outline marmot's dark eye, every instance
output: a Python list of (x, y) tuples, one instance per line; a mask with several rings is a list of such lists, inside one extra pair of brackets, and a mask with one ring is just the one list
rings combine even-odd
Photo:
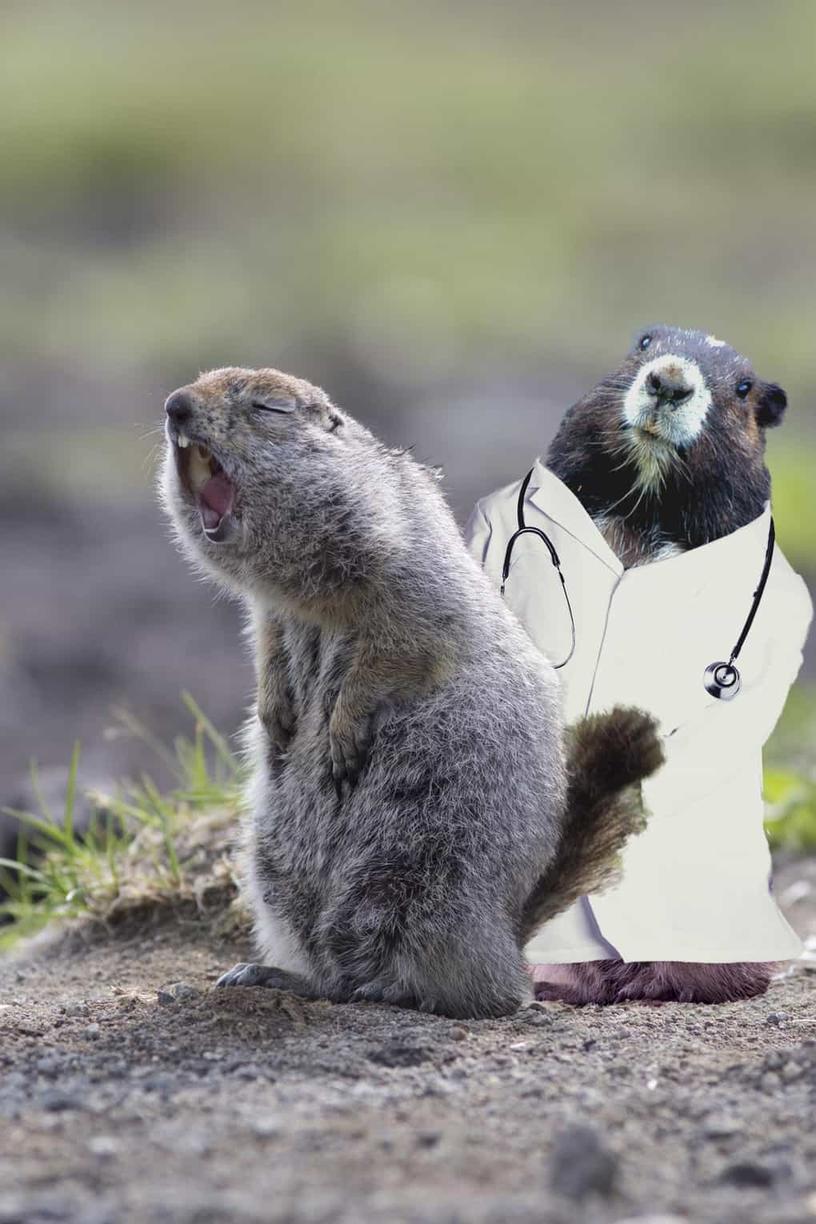
[(640, 339), (638, 348), (644, 352), (650, 346), (652, 339), (651, 335), (647, 334)]
[(736, 388), (736, 395), (742, 399), (746, 398), (752, 388), (753, 384), (751, 381), (746, 379), (741, 381)]

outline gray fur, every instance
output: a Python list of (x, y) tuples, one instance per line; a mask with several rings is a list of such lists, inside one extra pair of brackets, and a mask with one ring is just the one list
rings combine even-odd
[[(191, 405), (184, 432), (207, 445), (235, 485), (234, 505), (218, 544), (203, 533), (195, 498), (178, 477), (173, 446), (169, 446), (162, 479), (163, 502), (194, 565), (243, 598), (250, 613), (258, 666), (258, 710), (247, 727), (247, 748), (253, 768), (247, 832), (250, 892), (263, 959), (327, 998), (381, 1000), (464, 1017), (510, 1013), (531, 993), (520, 949), (522, 915), (535, 886), (555, 861), (565, 821), (567, 779), (556, 674), (488, 583), (466, 548), (433, 473), (402, 451), (387, 449), (315, 387), (273, 370), (226, 370), (203, 375), (185, 392)], [(609, 852), (615, 852), (639, 818), (632, 803)], [(251, 407), (280, 397), (296, 401), (297, 411), (277, 412)], [(226, 983), (282, 979), (242, 967)], [(581, 866), (576, 855), (564, 902), (574, 893)], [(556, 883), (547, 912), (559, 909)]]

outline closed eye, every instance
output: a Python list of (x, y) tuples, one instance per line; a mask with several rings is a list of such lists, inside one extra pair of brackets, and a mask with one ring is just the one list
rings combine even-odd
[(251, 402), (251, 409), (259, 411), (281, 413), (293, 413), (296, 409), (296, 404), (294, 400), (286, 398), (279, 399), (257, 400)]

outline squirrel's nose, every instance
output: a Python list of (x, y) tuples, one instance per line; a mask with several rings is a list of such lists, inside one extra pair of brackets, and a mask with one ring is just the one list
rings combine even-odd
[(190, 420), (193, 410), (193, 402), (190, 392), (184, 387), (173, 392), (167, 399), (165, 403), (165, 410), (168, 417), (176, 426), (181, 426)]
[(677, 405), (683, 402), (691, 396), (693, 389), (684, 378), (682, 372), (669, 369), (651, 371), (647, 378), (647, 389), (649, 394), (662, 401)]

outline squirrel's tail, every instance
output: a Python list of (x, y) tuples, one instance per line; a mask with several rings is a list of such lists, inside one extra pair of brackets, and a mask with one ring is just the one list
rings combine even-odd
[(655, 719), (643, 711), (629, 707), (616, 707), (610, 712), (586, 716), (567, 731), (567, 801), (560, 845), (552, 862), (534, 888), (525, 905), (521, 922), (521, 941), (523, 946), (535, 929), (587, 893), (596, 891), (616, 878), (617, 857), (629, 835), (641, 831), (645, 822), (638, 784), (662, 764), (664, 757)]

